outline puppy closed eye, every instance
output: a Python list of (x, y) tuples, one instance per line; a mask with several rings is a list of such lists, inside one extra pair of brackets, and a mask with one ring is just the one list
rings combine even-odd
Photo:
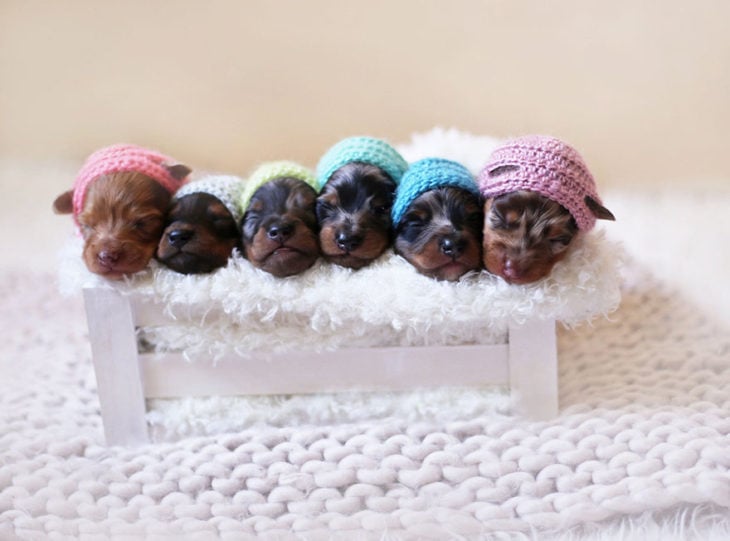
[(317, 200), (315, 209), (318, 220), (322, 221), (331, 215), (335, 210), (335, 207), (331, 204), (325, 201), (321, 200)]
[(391, 204), (385, 203), (381, 201), (375, 201), (370, 203), (370, 212), (376, 215), (380, 216), (385, 215), (389, 213), (392, 206)]
[(549, 239), (552, 252), (558, 253), (564, 251), (568, 246), (572, 240), (572, 236), (568, 235), (560, 235), (562, 236), (554, 237)]

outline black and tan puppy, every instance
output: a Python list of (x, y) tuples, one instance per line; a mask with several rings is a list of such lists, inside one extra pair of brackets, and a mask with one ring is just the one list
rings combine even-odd
[(184, 274), (197, 274), (208, 273), (226, 265), (234, 249), (240, 246), (240, 232), (238, 224), (241, 218), (240, 199), (243, 188), (243, 180), (232, 176), (210, 176), (191, 182), (182, 187), (174, 196), (166, 216), (165, 229), (158, 245), (156, 257), (164, 265), (177, 272)]
[(401, 180), (393, 209), (393, 221), (395, 228), (394, 249), (417, 269), (420, 273), (440, 280), (455, 281), (467, 272), (481, 268), (482, 258), (481, 248), (482, 244), (481, 233), (483, 221), (482, 206), (476, 183), (467, 169), (453, 161), (437, 158), (429, 158), (413, 163)]
[(320, 189), (316, 210), (320, 230), (319, 235), (322, 254), (331, 263), (354, 269), (362, 268), (380, 256), (392, 244), (392, 228), (391, 211), (396, 187), (407, 167), (407, 163), (394, 148), (384, 141), (368, 137), (352, 137), (335, 144), (321, 159), (317, 167)]
[(488, 271), (513, 284), (528, 284), (549, 276), (555, 264), (567, 256), (576, 236), (592, 229), (597, 219), (615, 220), (613, 214), (603, 206), (597, 194), (594, 180), (587, 167), (575, 149), (552, 137), (540, 136), (526, 136), (507, 143), (495, 151), (480, 175), (480, 188), (486, 199), (483, 235), (484, 264)]
[(134, 145), (124, 144), (103, 148), (90, 155), (77, 175), (73, 189), (58, 196), (53, 205), (54, 211), (61, 214), (71, 213), (84, 241), (82, 256), (88, 270), (109, 279), (117, 280), (145, 269), (155, 253), (164, 225), (164, 216), (172, 195), (190, 173), (190, 169), (157, 152)]
[(277, 277), (285, 277), (298, 274), (310, 268), (319, 257), (318, 226), (315, 212), (316, 194), (314, 187), (316, 180), (312, 173), (305, 168), (292, 162), (274, 162), (261, 165), (249, 178), (242, 199), (242, 207), (245, 211), (241, 225), (244, 254), (253, 265)]

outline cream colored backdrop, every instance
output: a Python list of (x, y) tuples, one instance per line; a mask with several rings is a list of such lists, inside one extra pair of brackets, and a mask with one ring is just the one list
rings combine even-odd
[(718, 183), (730, 177), (730, 2), (725, 0), (585, 1), (370, 0), (366, 2), (314, 0), (304, 1), (44, 1), (0, 0), (0, 155), (7, 157), (81, 160), (92, 150), (113, 142), (128, 141), (159, 148), (196, 167), (244, 173), (261, 160), (291, 158), (313, 166), (321, 153), (341, 136), (366, 133), (398, 141), (437, 125), (502, 136), (534, 132), (550, 133), (567, 139), (583, 153), (602, 186), (642, 183), (656, 186), (690, 181)]

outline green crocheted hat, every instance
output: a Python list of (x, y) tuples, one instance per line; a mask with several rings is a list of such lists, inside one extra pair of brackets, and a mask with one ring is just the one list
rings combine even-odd
[(317, 177), (319, 181), (319, 190), (323, 187), (335, 171), (348, 163), (359, 162), (376, 166), (385, 171), (397, 185), (408, 167), (407, 163), (397, 150), (384, 140), (363, 136), (357, 136), (344, 139), (333, 146), (322, 156), (317, 167)]
[(441, 158), (425, 158), (411, 164), (409, 168), (402, 178), (396, 192), (395, 199), (391, 212), (394, 226), (398, 224), (410, 205), (417, 197), (426, 192), (437, 188), (449, 186), (463, 189), (479, 197), (479, 190), (474, 178), (466, 167), (454, 161)]
[(312, 171), (305, 167), (297, 163), (290, 161), (276, 161), (262, 164), (255, 170), (247, 180), (245, 187), (240, 199), (243, 212), (245, 213), (255, 192), (262, 186), (267, 183), (278, 178), (287, 177), (295, 178), (303, 181), (310, 186), (316, 191), (318, 191), (317, 179)]

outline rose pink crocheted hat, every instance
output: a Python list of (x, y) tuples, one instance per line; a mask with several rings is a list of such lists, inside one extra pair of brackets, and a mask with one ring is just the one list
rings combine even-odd
[(585, 203), (585, 197), (589, 196), (601, 204), (593, 177), (578, 152), (570, 146), (554, 137), (535, 135), (529, 135), (512, 140), (494, 150), (487, 163), (478, 176), (478, 180), (481, 192), (487, 198), (493, 198), (510, 192), (523, 190), (536, 192), (557, 202), (569, 211), (576, 221), (580, 230), (587, 231), (594, 227), (597, 218)]
[(126, 144), (119, 144), (103, 148), (94, 152), (89, 156), (76, 177), (73, 189), (73, 217), (78, 226), (78, 217), (83, 209), (86, 194), (91, 183), (102, 175), (118, 172), (132, 171), (141, 173), (157, 181), (168, 191), (172, 194), (183, 184), (184, 180), (173, 177), (165, 165), (175, 165), (177, 161), (160, 153), (134, 145)]

